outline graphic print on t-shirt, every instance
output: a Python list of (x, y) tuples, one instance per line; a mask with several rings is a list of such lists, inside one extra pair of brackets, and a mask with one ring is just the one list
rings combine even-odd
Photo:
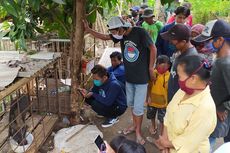
[(134, 62), (138, 59), (140, 51), (139, 53), (139, 51), (136, 47), (136, 44), (131, 41), (126, 41), (125, 44), (124, 55), (125, 59), (129, 62)]

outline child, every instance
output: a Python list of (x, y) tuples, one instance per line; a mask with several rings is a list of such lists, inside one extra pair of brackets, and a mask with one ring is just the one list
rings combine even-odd
[(148, 88), (148, 95), (147, 99), (149, 99), (150, 96), (150, 101), (148, 101), (147, 112), (147, 118), (151, 120), (152, 124), (152, 125), (149, 129), (150, 133), (154, 135), (157, 131), (157, 126), (155, 120), (156, 116), (156, 112), (158, 115), (157, 117), (160, 122), (160, 129), (161, 129), (160, 133), (164, 132), (163, 131), (163, 119), (166, 111), (167, 101), (168, 82), (170, 74), (169, 70), (170, 66), (170, 59), (165, 55), (159, 55), (157, 59), (156, 67), (153, 73), (155, 74), (156, 79), (154, 82), (150, 82)]

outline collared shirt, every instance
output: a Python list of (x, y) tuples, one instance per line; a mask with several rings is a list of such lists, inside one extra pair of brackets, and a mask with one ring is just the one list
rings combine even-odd
[(210, 93), (209, 85), (205, 90), (196, 95), (192, 97), (182, 101), (185, 94), (182, 90), (178, 90), (178, 91), (175, 95), (170, 103), (169, 102), (164, 120), (164, 124), (167, 128), (168, 136), (169, 140), (171, 141), (175, 149), (171, 149), (169, 153), (209, 153), (210, 147), (208, 138), (215, 128), (217, 120), (216, 115), (216, 111), (215, 104)]

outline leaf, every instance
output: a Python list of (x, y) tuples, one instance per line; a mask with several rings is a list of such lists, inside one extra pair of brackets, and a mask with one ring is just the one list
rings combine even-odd
[(172, 3), (174, 0), (161, 0), (161, 4), (163, 5)]
[(39, 11), (40, 7), (41, 0), (28, 0), (28, 1), (30, 5), (35, 11)]
[(62, 0), (52, 0), (53, 2), (64, 5), (65, 4), (67, 4)]
[(95, 9), (93, 12), (90, 12), (92, 13), (87, 16), (87, 20), (91, 23), (94, 23), (96, 21), (97, 13)]
[(2, 1), (2, 5), (7, 12), (12, 15), (16, 17), (18, 17), (18, 13), (15, 8), (17, 8), (13, 5), (16, 3), (10, 3), (12, 4), (9, 3), (10, 1), (9, 2), (4, 0)]
[(0, 32), (0, 40), (6, 35), (9, 33), (7, 32)]

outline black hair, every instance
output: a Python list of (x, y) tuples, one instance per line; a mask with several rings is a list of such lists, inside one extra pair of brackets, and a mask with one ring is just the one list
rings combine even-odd
[(108, 76), (108, 73), (105, 67), (101, 65), (95, 65), (93, 69), (91, 71), (92, 74), (96, 74), (101, 78), (104, 76)]
[(110, 55), (110, 58), (117, 58), (120, 62), (122, 58), (122, 54), (120, 52), (116, 51), (114, 53), (113, 51)]
[(119, 148), (117, 153), (146, 153), (146, 151), (144, 147), (140, 144), (137, 143), (137, 142), (126, 139), (127, 140), (124, 140)]
[(208, 81), (209, 81), (210, 77), (211, 69), (211, 64), (201, 55), (190, 55), (188, 56), (183, 57), (178, 61), (178, 65), (182, 65), (184, 66), (184, 70), (187, 75), (190, 76), (194, 74), (198, 75), (199, 76), (201, 80)]
[(186, 7), (182, 6), (178, 6), (180, 7), (176, 7), (178, 8), (173, 12), (177, 15), (182, 14), (187, 18), (190, 14), (190, 9)]
[(115, 139), (114, 137), (110, 143), (111, 148), (117, 153), (119, 148), (120, 148), (120, 147), (124, 140), (126, 140), (126, 137), (125, 137), (121, 135), (120, 136), (116, 136)]
[(165, 55), (159, 55), (157, 58), (157, 60), (156, 64), (160, 64), (165, 63), (171, 65), (171, 63), (169, 57)]

